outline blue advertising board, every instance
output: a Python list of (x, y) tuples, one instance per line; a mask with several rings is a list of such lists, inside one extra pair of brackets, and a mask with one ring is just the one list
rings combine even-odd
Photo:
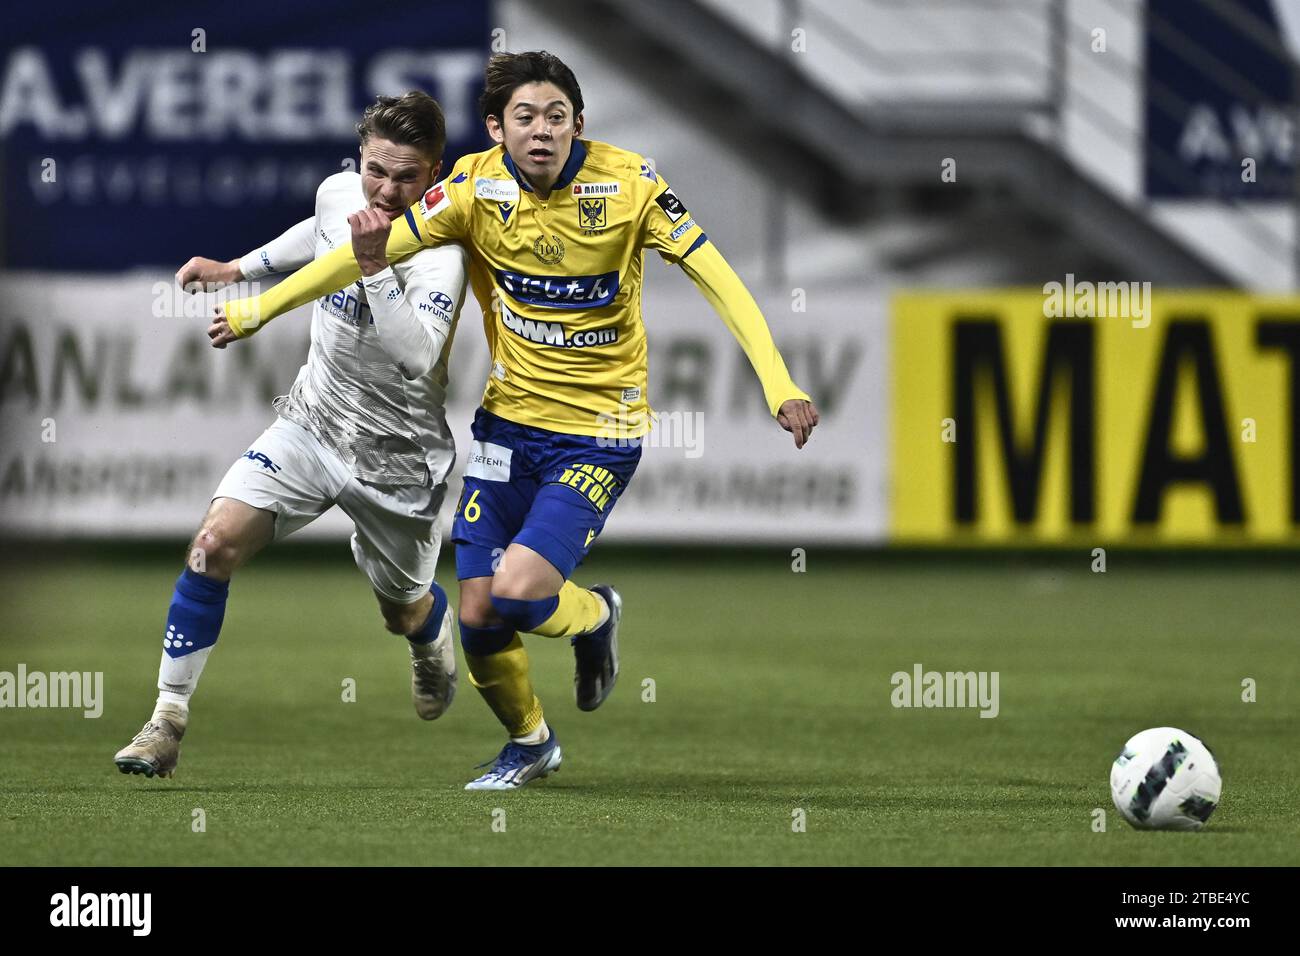
[(1155, 199), (1286, 200), (1295, 194), (1294, 137), (1295, 82), (1285, 36), (1272, 0), (1148, 0), (1146, 42), (1146, 194)]
[(8, 21), (0, 44), (0, 168), (3, 172), (1, 268), (64, 271), (114, 271), (138, 266), (177, 265), (191, 254), (232, 259), (311, 214), (316, 186), (329, 174), (357, 167), (356, 125), (363, 107), (377, 95), (423, 88), (442, 103), (449, 129), (444, 171), (461, 155), (490, 146), (475, 107), (490, 43), (489, 4), (480, 2), (428, 3), (400, 0), (377, 7), (338, 0), (210, 7), (201, 13), (168, 3), (135, 3), (117, 8), (92, 0), (62, 0)]

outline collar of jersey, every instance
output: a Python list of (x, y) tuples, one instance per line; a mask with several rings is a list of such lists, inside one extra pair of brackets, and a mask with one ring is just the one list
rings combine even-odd
[[(580, 139), (575, 138), (572, 143), (570, 155), (552, 188), (552, 193), (568, 186), (575, 177), (585, 162), (587, 155), (587, 149)], [(513, 160), (503, 146), (503, 161), (508, 171), (525, 191), (534, 192), (526, 180), (519, 172)]]

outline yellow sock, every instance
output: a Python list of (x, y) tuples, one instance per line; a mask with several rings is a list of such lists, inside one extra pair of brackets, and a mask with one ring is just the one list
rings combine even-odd
[(603, 612), (603, 601), (597, 594), (576, 585), (571, 581), (565, 581), (558, 595), (559, 602), (553, 614), (534, 629), (532, 633), (548, 637), (564, 637), (576, 635), (597, 627)]
[(524, 737), (536, 730), (542, 722), (543, 716), (542, 706), (534, 691), (529, 674), (527, 653), (517, 632), (508, 646), (497, 653), (484, 656), (465, 654), (470, 683), (476, 687), (511, 737)]

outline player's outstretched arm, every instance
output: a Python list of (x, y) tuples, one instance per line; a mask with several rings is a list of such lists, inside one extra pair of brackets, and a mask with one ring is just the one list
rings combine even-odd
[[(232, 300), (219, 309), (209, 333), (213, 346), (222, 347), (228, 341), (249, 336), (275, 317), (322, 296), (346, 287), (362, 276), (350, 243), (311, 262), (268, 291), (254, 298)], [(387, 247), (388, 261), (402, 261), (424, 246), (420, 235), (407, 222), (412, 217), (410, 211), (391, 232)]]
[(251, 251), (238, 261), (241, 278), (245, 280), (255, 280), (270, 274), (290, 273), (302, 267), (314, 259), (316, 252), (316, 217), (303, 220), (272, 241)]
[(757, 304), (739, 277), (712, 243), (705, 241), (678, 262), (717, 312), (743, 349), (762, 384), (769, 409), (781, 427), (792, 433), (797, 448), (803, 448), (819, 420), (817, 409), (807, 394), (793, 383)]
[[(212, 292), (241, 281), (257, 279), (272, 273), (294, 271), (312, 260), (315, 250), (315, 218), (308, 218), (298, 223), (271, 241), (238, 259), (222, 262), (202, 257), (191, 257), (176, 274), (176, 281), (181, 288), (191, 294), (200, 291)], [(214, 306), (214, 317), (208, 331), (213, 346), (222, 348), (235, 338), (224, 316), (223, 306)]]
[(178, 270), (175, 277), (178, 285), (185, 291), (192, 294), (200, 291), (213, 292), (241, 281), (256, 279), (274, 272), (291, 272), (311, 261), (314, 256), (314, 218), (308, 218), (298, 223), (271, 241), (240, 258), (224, 262), (197, 256), (190, 259)]

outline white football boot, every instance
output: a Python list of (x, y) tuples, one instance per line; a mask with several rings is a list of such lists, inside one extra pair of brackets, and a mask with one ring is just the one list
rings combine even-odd
[(437, 638), (426, 645), (419, 645), (409, 642), (412, 672), (411, 684), (414, 707), (419, 717), (425, 720), (435, 720), (449, 709), (456, 693), (458, 682), (454, 634), (454, 616), (449, 602)]
[(547, 741), (537, 745), (523, 745), (510, 740), (491, 764), (491, 770), (466, 785), (465, 790), (506, 790), (519, 788), (533, 780), (542, 778), (558, 770), (562, 759), (562, 753), (555, 732), (551, 729)]
[(143, 774), (149, 777), (169, 777), (173, 775), (179, 759), (180, 743), (186, 729), (188, 718), (187, 712), (178, 705), (162, 703), (158, 705), (150, 719), (128, 745), (115, 754), (114, 762), (123, 774)]

